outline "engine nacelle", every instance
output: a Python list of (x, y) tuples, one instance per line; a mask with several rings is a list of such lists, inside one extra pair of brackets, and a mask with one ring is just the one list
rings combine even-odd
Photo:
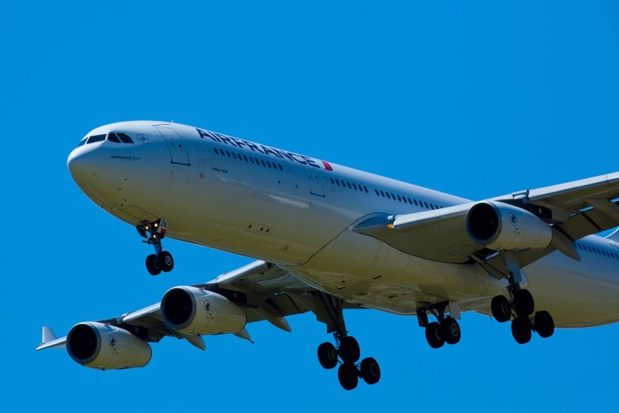
[(84, 322), (76, 324), (69, 332), (66, 341), (66, 348), (69, 355), (76, 362), (84, 366), (102, 370), (121, 369), (137, 367), (143, 367), (149, 363), (153, 352), (149, 344), (124, 329), (98, 322)]
[(483, 201), (476, 204), (468, 211), (466, 218), (466, 227), (469, 237), (474, 241), (494, 250), (504, 250), (513, 251), (531, 249), (542, 249), (549, 245), (553, 237), (551, 227), (536, 216), (526, 210), (511, 205), (498, 202)]
[(161, 314), (165, 322), (170, 326), (182, 332), (205, 335), (229, 333), (237, 333), (245, 327), (247, 321), (245, 312), (237, 305), (219, 294), (199, 288), (188, 286), (180, 286), (168, 290), (162, 299), (160, 307)]

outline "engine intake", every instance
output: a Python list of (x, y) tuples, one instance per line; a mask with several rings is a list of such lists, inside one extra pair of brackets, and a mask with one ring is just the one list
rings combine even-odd
[(152, 352), (150, 345), (124, 329), (98, 322), (83, 322), (75, 325), (68, 333), (66, 343), (67, 352), (72, 359), (83, 366), (104, 370), (144, 367), (151, 360)]
[(469, 237), (476, 242), (494, 250), (504, 250), (513, 251), (531, 249), (542, 249), (548, 246), (552, 240), (552, 230), (550, 226), (533, 214), (521, 208), (498, 202), (483, 201), (476, 204), (468, 211), (466, 218), (466, 227)]
[(199, 288), (188, 286), (173, 287), (163, 296), (160, 307), (161, 314), (165, 322), (173, 328), (186, 333), (208, 335), (230, 333), (237, 333), (244, 328), (247, 321), (245, 311), (237, 305), (219, 294)]

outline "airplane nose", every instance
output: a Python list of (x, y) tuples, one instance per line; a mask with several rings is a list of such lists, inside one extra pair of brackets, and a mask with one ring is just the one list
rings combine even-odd
[(100, 165), (100, 154), (90, 148), (81, 146), (72, 151), (67, 160), (67, 165), (71, 175), (76, 182), (83, 182), (96, 176), (99, 171)]

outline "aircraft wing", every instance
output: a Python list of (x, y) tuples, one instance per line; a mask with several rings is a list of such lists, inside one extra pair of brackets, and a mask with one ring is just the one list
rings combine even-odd
[[(222, 274), (211, 282), (192, 286), (220, 294), (240, 307), (245, 311), (248, 323), (265, 320), (277, 327), (290, 333), (291, 329), (285, 317), (310, 311), (315, 313), (318, 320), (326, 323), (329, 329), (328, 319), (324, 313), (324, 301), (327, 296), (297, 279), (287, 271), (273, 264), (262, 261), (256, 261), (248, 265), (228, 273)], [(139, 310), (127, 313), (118, 317), (97, 322), (122, 328), (146, 341), (157, 342), (166, 336), (173, 336), (181, 339), (185, 339), (198, 348), (204, 349), (205, 345), (200, 335), (183, 333), (172, 328), (165, 323), (160, 311), (160, 302)], [(41, 344), (36, 350), (63, 347), (67, 337), (57, 338), (49, 327), (43, 327), (43, 339)], [(251, 341), (247, 331), (244, 329), (235, 335)], [(341, 303), (343, 308), (360, 308), (351, 304)]]
[[(488, 200), (490, 202), (509, 205), (528, 211), (550, 226), (552, 231), (552, 242), (545, 248), (516, 251), (519, 264), (523, 267), (554, 251), (559, 250), (574, 259), (580, 259), (572, 243), (585, 236), (615, 227), (619, 225), (619, 172), (577, 181), (536, 189), (517, 192)], [(473, 240), (467, 231), (467, 214), (478, 202), (471, 202), (464, 204), (426, 212), (398, 215), (379, 214), (362, 221), (352, 229), (356, 232), (374, 237), (404, 252), (420, 257), (437, 261), (453, 263), (480, 263), (500, 279), (508, 273), (499, 250), (493, 250)]]

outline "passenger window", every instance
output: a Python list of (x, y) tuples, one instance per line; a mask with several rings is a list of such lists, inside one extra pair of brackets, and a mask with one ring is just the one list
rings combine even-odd
[(122, 142), (123, 143), (127, 143), (131, 144), (135, 143), (133, 141), (127, 134), (123, 133), (118, 133), (118, 136)]

